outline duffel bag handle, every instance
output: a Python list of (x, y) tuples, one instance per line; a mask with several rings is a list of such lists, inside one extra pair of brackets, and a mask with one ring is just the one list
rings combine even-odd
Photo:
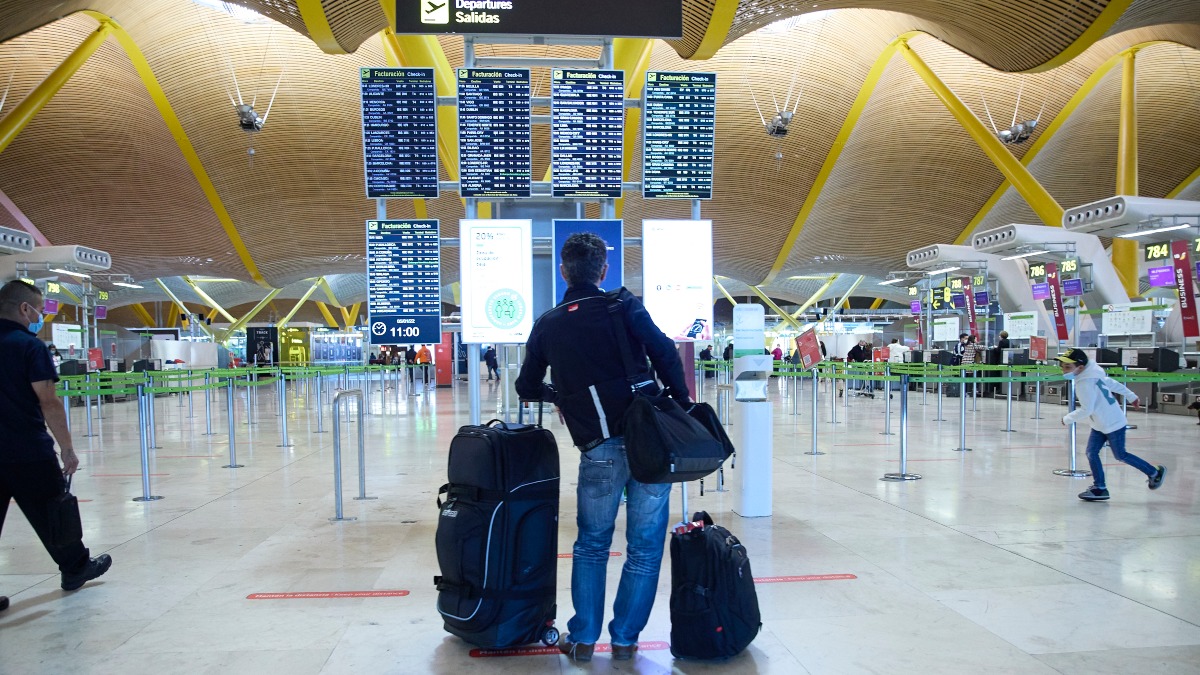
[(692, 518), (692, 522), (703, 522), (705, 526), (710, 526), (714, 525), (714, 521), (708, 513), (707, 511), (696, 511)]
[(450, 483), (446, 483), (439, 488), (438, 493), (436, 500), (436, 503), (439, 510), (443, 507), (444, 504), (441, 497), (449, 492), (451, 485)]

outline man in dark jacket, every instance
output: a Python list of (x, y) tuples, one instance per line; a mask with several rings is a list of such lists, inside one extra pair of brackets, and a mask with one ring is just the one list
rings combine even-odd
[[(623, 416), (633, 397), (631, 384), (652, 395), (658, 388), (647, 364), (647, 356), (668, 394), (686, 408), (691, 405), (682, 367), (674, 343), (657, 328), (641, 302), (622, 287), (614, 299), (597, 286), (607, 276), (606, 242), (591, 232), (571, 235), (562, 246), (560, 272), (569, 285), (562, 303), (539, 318), (531, 332), (516, 389), (521, 398), (543, 400), (558, 404), (574, 443), (582, 450), (577, 491), (579, 533), (573, 549), (572, 598), (575, 612), (558, 647), (575, 661), (590, 661), (603, 626), (606, 570), (615, 523), (624, 490), (627, 494), (626, 560), (616, 594), (613, 620), (608, 624), (614, 660), (631, 659), (654, 602), (668, 523), (670, 484), (642, 484), (631, 477), (623, 436)], [(551, 370), (551, 385), (542, 382), (548, 366)], [(632, 353), (623, 355), (619, 348), (626, 341)], [(626, 361), (635, 370), (632, 378), (626, 377)], [(614, 313), (623, 317), (623, 328), (616, 323)], [(625, 330), (625, 341), (618, 339), (616, 330)]]
[[(0, 289), (0, 438), (5, 439), (0, 445), (0, 530), (11, 500), (16, 502), (61, 572), (61, 589), (71, 592), (105, 573), (112, 562), (107, 553), (91, 559), (87, 548), (79, 539), (60, 546), (54, 544), (51, 535), (51, 504), (63, 493), (67, 477), (75, 473), (79, 465), (63, 407), (54, 390), (58, 378), (48, 349), (35, 335), (43, 325), (44, 300), (40, 290), (25, 281), (10, 281)], [(0, 595), (0, 611), (8, 607), (8, 598)], [(58, 439), (62, 461), (61, 466), (54, 448)], [(54, 437), (47, 432), (47, 424)]]

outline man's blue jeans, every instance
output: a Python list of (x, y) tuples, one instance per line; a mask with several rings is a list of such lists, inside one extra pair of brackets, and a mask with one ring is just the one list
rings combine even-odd
[(1099, 457), (1100, 451), (1107, 440), (1114, 458), (1135, 468), (1151, 477), (1157, 476), (1157, 468), (1135, 455), (1126, 452), (1125, 447), (1126, 428), (1121, 428), (1113, 432), (1106, 434), (1093, 429), (1089, 436), (1086, 453), (1093, 476), (1095, 486), (1101, 488), (1106, 487), (1103, 465)]
[(606, 569), (623, 488), (628, 493), (626, 534), (627, 549), (614, 607), (615, 618), (608, 625), (612, 643), (618, 645), (636, 645), (640, 633), (646, 624), (655, 599), (669, 516), (670, 484), (643, 484), (633, 479), (630, 474), (623, 438), (615, 437), (581, 455), (577, 493), (579, 534), (573, 548), (572, 597), (575, 613), (568, 623), (571, 642), (593, 644), (600, 638), (605, 606)]

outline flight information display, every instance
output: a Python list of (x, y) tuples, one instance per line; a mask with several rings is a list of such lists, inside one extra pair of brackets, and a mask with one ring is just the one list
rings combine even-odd
[(441, 341), (440, 248), (439, 221), (435, 219), (412, 219), (408, 220), (367, 220), (367, 258), (369, 323), (372, 345), (382, 345), (437, 343)]
[(458, 73), (459, 190), (463, 198), (529, 198), (532, 190), (532, 152), (530, 71), (526, 69), (487, 69), (459, 68)]
[(551, 104), (551, 140), (552, 196), (556, 198), (620, 198), (622, 193), (624, 122), (624, 71), (554, 69), (552, 73)]
[(366, 189), (368, 198), (438, 198), (438, 173), (436, 107), (436, 93), (433, 68), (360, 68), (360, 80)]
[(646, 76), (643, 122), (643, 197), (649, 198), (712, 199), (716, 101), (716, 73), (665, 72), (649, 71)]

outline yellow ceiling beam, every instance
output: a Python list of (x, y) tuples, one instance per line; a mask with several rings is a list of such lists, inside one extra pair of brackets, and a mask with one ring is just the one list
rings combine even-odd
[(885, 301), (883, 298), (878, 298), (871, 304), (870, 309), (873, 310), (880, 309), (883, 305)]
[(187, 276), (181, 276), (182, 280), (200, 297), (203, 302), (207, 303), (210, 308), (224, 316), (231, 322), (236, 320), (230, 313), (223, 308), (204, 291), (200, 287), (198, 282), (194, 281)]
[(759, 285), (769, 285), (780, 274), (790, 255), (793, 247), (833, 170), (858, 121), (861, 117), (875, 89), (900, 45), (908, 38), (920, 34), (914, 31), (905, 33), (895, 39), (885, 47), (876, 59), (861, 86), (859, 92), (846, 117), (838, 134), (833, 143), (821, 168), (817, 175), (769, 273)]
[(693, 60), (705, 60), (711, 58), (724, 43), (728, 37), (739, 5), (739, 0), (716, 0), (704, 35), (700, 44), (688, 59)]
[(1164, 197), (1168, 199), (1174, 199), (1193, 183), (1200, 179), (1200, 167), (1197, 167), (1193, 172)]
[(296, 0), (297, 8), (312, 40), (322, 51), (328, 54), (346, 54), (345, 50), (336, 40), (320, 0)]
[(840, 307), (849, 308), (849, 304), (848, 302), (851, 295), (861, 284), (866, 277), (861, 275), (858, 278), (844, 294), (838, 302), (834, 304), (834, 307)]
[(101, 46), (114, 28), (114, 23), (102, 20), (97, 30), (93, 32), (37, 86), (0, 121), (0, 153), (4, 150), (54, 96)]
[(1022, 72), (1038, 73), (1048, 71), (1070, 62), (1104, 37), (1107, 33), (1133, 3), (1133, 0), (1110, 0), (1105, 8), (1087, 28), (1069, 46), (1054, 57), (1044, 63)]
[(266, 307), (267, 307), (283, 289), (271, 289), (267, 296), (260, 301), (244, 316), (233, 323), (225, 332), (223, 336), (222, 342), (226, 341), (236, 331), (242, 329), (250, 322)]
[(355, 303), (348, 309), (343, 307), (341, 310), (345, 329), (350, 330), (357, 322), (361, 303)]
[(341, 308), (342, 304), (336, 297), (331, 287), (325, 277), (321, 277), (317, 281), (329, 301), (330, 305)]
[(777, 305), (757, 286), (749, 285), (750, 290), (756, 295), (774, 312), (796, 329), (799, 330), (802, 326), (798, 321)]
[(127, 32), (107, 15), (93, 10), (85, 10), (84, 13), (109, 26), (112, 35), (123, 48), (153, 101), (226, 234), (250, 276), (257, 283), (266, 288), (270, 287), (255, 264), (243, 240), (192, 144), (141, 49)]
[(301, 297), (290, 311), (277, 323), (277, 327), (281, 329), (285, 327), (305, 303), (319, 287), (323, 277), (316, 280), (310, 287)]
[[(171, 316), (168, 318), (167, 327), (174, 327), (175, 323), (180, 319), (179, 314), (190, 315), (191, 311), (181, 299), (160, 279), (154, 279), (155, 282), (173, 303), (178, 310), (177, 312), (172, 312)], [(197, 322), (200, 329), (215, 340), (216, 337), (210, 328), (202, 322)]]
[[(614, 69), (624, 70), (626, 74), (625, 91), (626, 98), (641, 98), (644, 89), (645, 75), (648, 69), (654, 44), (652, 40), (637, 38), (615, 38), (613, 44), (613, 55)], [(629, 180), (632, 159), (637, 151), (642, 113), (641, 108), (628, 108), (625, 113), (622, 180)], [(615, 216), (620, 219), (623, 214), (624, 197), (615, 200)]]
[[(1139, 192), (1138, 175), (1138, 152), (1136, 84), (1136, 54), (1139, 48), (1131, 48), (1122, 52), (1122, 75), (1118, 124), (1117, 164), (1116, 171), (1116, 195), (1136, 196)], [(1111, 246), (1111, 260), (1126, 293), (1131, 299), (1140, 293), (1139, 277), (1138, 243), (1128, 239), (1113, 238)]]
[(820, 299), (833, 285), (840, 275), (835, 273), (829, 277), (824, 285), (823, 285), (804, 303), (799, 307), (797, 311), (792, 314), (792, 318), (799, 318), (807, 309), (820, 300)]
[(1042, 222), (1051, 226), (1060, 226), (1064, 210), (1033, 176), (1025, 165), (1018, 161), (1004, 145), (953, 92), (912, 49), (906, 40), (902, 40), (899, 49), (900, 53), (924, 82), (995, 166), (1008, 180), (1029, 205)]
[(714, 276), (713, 280), (715, 284), (719, 290), (728, 301), (733, 305), (738, 305), (737, 301), (733, 297), (721, 283), (718, 278)]
[(329, 308), (325, 303), (316, 300), (316, 304), (326, 323), (329, 328), (336, 329), (340, 328)]
[(145, 307), (140, 303), (135, 303), (129, 306), (134, 314), (142, 323), (144, 327), (154, 327), (156, 322)]

